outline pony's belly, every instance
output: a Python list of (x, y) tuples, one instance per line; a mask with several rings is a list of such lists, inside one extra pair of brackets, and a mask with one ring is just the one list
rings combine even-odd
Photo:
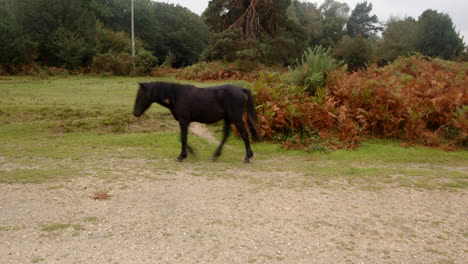
[(205, 117), (193, 118), (192, 117), (192, 121), (198, 122), (201, 123), (210, 124), (218, 122), (224, 118), (220, 117), (209, 117), (203, 116)]
[(209, 124), (215, 123), (223, 119), (224, 118), (224, 114), (222, 111), (218, 111), (214, 110), (212, 111), (204, 111), (193, 113), (192, 114), (191, 122), (192, 121)]

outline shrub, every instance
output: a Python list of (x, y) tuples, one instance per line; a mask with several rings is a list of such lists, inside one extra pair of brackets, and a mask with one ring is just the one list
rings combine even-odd
[(176, 60), (176, 55), (170, 51), (169, 52), (166, 56), (164, 62), (163, 60), (162, 66), (166, 67), (167, 68), (171, 68), (175, 62)]
[(332, 58), (330, 54), (330, 50), (326, 49), (321, 46), (316, 46), (312, 49), (310, 48), (305, 51), (300, 60), (298, 60), (295, 66), (289, 68), (289, 74), (288, 80), (293, 84), (301, 86), (305, 88), (305, 91), (312, 95), (314, 95), (317, 89), (325, 85), (327, 73), (338, 67), (341, 63)]
[(149, 73), (158, 63), (158, 58), (151, 53), (153, 52), (140, 48), (137, 52), (135, 59), (135, 62), (136, 66), (143, 69), (143, 73)]
[[(157, 63), (157, 58), (153, 56), (151, 52), (145, 50), (141, 50), (135, 57), (135, 59), (130, 55), (126, 53), (114, 54), (106, 53), (108, 54), (100, 54), (94, 57), (92, 62), (91, 68), (94, 73), (102, 74), (102, 73), (114, 75), (139, 75), (150, 72), (154, 67)], [(133, 65), (134, 61), (136, 66), (134, 69)]]
[[(129, 35), (125, 32), (121, 31), (122, 32), (117, 32), (107, 28), (100, 22), (98, 21), (96, 25), (96, 37), (97, 39), (96, 44), (96, 48), (98, 53), (116, 53), (127, 52), (131, 46), (131, 40)], [(138, 40), (136, 44), (141, 45)]]
[[(92, 71), (96, 73), (104, 73), (114, 75), (131, 75), (149, 73), (158, 63), (158, 58), (153, 55), (151, 51), (146, 50), (142, 45), (141, 41), (137, 38), (136, 45), (136, 55), (134, 59), (129, 54), (129, 48), (131, 45), (131, 40), (129, 35), (124, 32), (118, 32), (105, 28), (101, 23), (97, 23), (96, 29), (97, 31), (97, 43), (96, 47), (98, 54), (93, 59), (91, 66)], [(134, 62), (136, 67), (132, 67)]]
[[(468, 85), (466, 65), (453, 63), (440, 60), (433, 60), (417, 56), (407, 58), (400, 58), (390, 65), (383, 68), (372, 67), (368, 70), (349, 75), (344, 78), (336, 76), (330, 82), (329, 93), (337, 99), (339, 103), (347, 105), (349, 109), (358, 109), (347, 112), (347, 120), (352, 123), (353, 130), (362, 130), (368, 133), (375, 133), (388, 137), (402, 138), (414, 143), (419, 143), (430, 146), (436, 146), (443, 143), (461, 145), (466, 144), (468, 132), (466, 124), (466, 116), (460, 119), (457, 115), (457, 110), (468, 104), (468, 95), (465, 90)], [(447, 130), (456, 129), (459, 133), (459, 137), (448, 139), (443, 132)], [(366, 124), (359, 125), (354, 121), (365, 115)]]
[(257, 76), (259, 71), (265, 70), (264, 66), (251, 62), (238, 60), (233, 63), (229, 63), (220, 61), (206, 62), (202, 62), (198, 63), (177, 71), (177, 78), (191, 80), (205, 81), (206, 80), (251, 80)]
[(177, 71), (177, 70), (171, 67), (167, 67), (167, 66), (162, 65), (160, 66), (155, 67), (150, 71), (149, 76), (156, 77), (160, 77), (165, 76), (176, 73)]
[(182, 79), (197, 80), (201, 81), (208, 80), (234, 79), (241, 79), (241, 75), (240, 71), (235, 70), (230, 64), (218, 61), (216, 62), (201, 62), (197, 64), (190, 66), (180, 70), (179, 71), (176, 76)]
[(348, 70), (354, 71), (360, 69), (366, 69), (367, 65), (372, 63), (373, 57), (373, 47), (370, 41), (360, 36), (353, 38), (346, 36), (342, 38), (342, 39), (333, 50), (333, 56), (341, 60), (348, 65)]
[(132, 71), (133, 65), (133, 59), (130, 55), (126, 54), (116, 54), (118, 55), (110, 54), (99, 54), (93, 58), (93, 62), (91, 68), (94, 73), (103, 74), (101, 73), (120, 75), (128, 75)]

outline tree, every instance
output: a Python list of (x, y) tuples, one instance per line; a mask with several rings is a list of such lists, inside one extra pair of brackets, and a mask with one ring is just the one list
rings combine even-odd
[(14, 14), (14, 3), (9, 0), (0, 0), (0, 64), (4, 66), (12, 66), (18, 64), (27, 63), (33, 61), (33, 54), (28, 51), (34, 48), (35, 44), (25, 35), (23, 29)]
[(92, 12), (89, 11), (89, 0), (22, 0), (15, 1), (13, 6), (14, 18), (21, 26), (25, 36), (36, 44), (35, 49), (29, 52), (38, 54), (37, 59), (47, 66), (60, 66), (64, 65), (70, 68), (89, 65), (95, 52), (95, 45), (96, 41), (95, 37), (96, 19)]
[(286, 11), (288, 19), (297, 25), (304, 29), (307, 34), (307, 39), (311, 42), (315, 39), (319, 39), (321, 27), (320, 16), (320, 12), (315, 3), (304, 2), (296, 1), (292, 1), (291, 4)]
[(372, 62), (374, 55), (373, 41), (365, 38), (361, 35), (357, 35), (359, 36), (353, 37), (347, 36), (343, 37), (333, 50), (333, 55), (334, 57), (344, 61), (344, 63), (348, 65), (348, 70), (353, 71), (360, 69), (365, 69), (370, 62)]
[(388, 20), (386, 28), (383, 33), (382, 40), (378, 42), (378, 63), (382, 65), (386, 64), (394, 60), (400, 56), (404, 56), (409, 55), (409, 52), (416, 51), (417, 27), (417, 22), (414, 18), (410, 17), (402, 19), (394, 17)]
[(209, 2), (208, 7), (203, 14), (206, 23), (214, 33), (219, 33), (228, 30), (238, 28), (244, 39), (255, 39), (264, 33), (271, 35), (277, 34), (284, 25), (286, 18), (286, 10), (292, 1), (289, 0), (213, 0)]
[(333, 47), (343, 37), (345, 33), (344, 28), (348, 20), (349, 8), (347, 4), (332, 0), (326, 0), (319, 8), (321, 16), (321, 33), (319, 39), (313, 44), (317, 43), (325, 47)]
[(444, 59), (450, 59), (457, 56), (462, 52), (465, 46), (463, 40), (455, 30), (452, 20), (448, 14), (438, 12), (434, 10), (428, 9), (422, 13), (417, 23), (417, 37), (415, 45), (417, 50), (418, 51), (426, 55), (433, 57), (440, 57)]
[[(135, 59), (129, 56), (130, 46), (127, 42), (130, 29), (130, 0), (0, 0), (0, 63), (10, 65), (37, 62), (45, 66), (64, 66), (70, 69), (93, 64), (96, 54), (105, 59), (116, 55), (124, 57), (126, 61)], [(165, 3), (160, 3), (149, 0), (135, 0), (135, 20), (137, 26), (138, 48), (135, 60), (143, 61), (145, 69), (151, 66), (157, 60), (153, 55), (163, 58), (170, 54), (175, 55), (174, 66), (182, 66), (197, 62), (208, 41), (208, 28), (200, 17), (186, 8)]]
[(213, 60), (220, 59), (235, 60), (239, 59), (246, 60), (255, 60), (267, 63), (277, 63), (288, 64), (293, 62), (295, 58), (299, 56), (308, 43), (307, 33), (303, 27), (289, 19), (286, 11), (291, 4), (291, 0), (212, 0), (203, 14), (204, 19), (211, 31), (210, 44), (204, 54), (204, 58)]
[(377, 32), (382, 30), (382, 28), (375, 24), (379, 23), (378, 19), (376, 15), (370, 15), (373, 6), (372, 3), (367, 3), (369, 2), (365, 1), (361, 3), (358, 3), (352, 11), (346, 26), (347, 34), (352, 37), (355, 37), (359, 35), (367, 39), (376, 36)]
[[(158, 57), (162, 59), (171, 54), (175, 56), (174, 65), (171, 66), (179, 67), (196, 63), (208, 43), (208, 28), (200, 17), (182, 6), (145, 0), (135, 0), (135, 18), (136, 36), (143, 41), (145, 47), (151, 51)], [(116, 31), (130, 32), (130, 0), (92, 0), (92, 4), (93, 10), (99, 20), (103, 22), (105, 27), (108, 27)]]
[[(148, 47), (157, 54), (159, 58), (164, 58), (171, 54), (175, 56), (174, 65), (176, 67), (186, 66), (198, 62), (199, 58), (209, 41), (209, 33), (208, 28), (201, 18), (186, 8), (180, 6), (176, 6), (163, 3), (151, 2), (149, 8), (153, 17), (155, 18), (154, 30), (145, 30), (144, 24), (140, 24), (140, 31), (137, 35), (144, 41), (149, 44)], [(155, 34), (159, 35), (157, 41), (152, 42), (151, 40)]]
[[(130, 0), (90, 0), (90, 5), (89, 3), (90, 8), (94, 13), (97, 18), (104, 24), (104, 26), (115, 31), (119, 32), (123, 31), (130, 32), (130, 27), (129, 23), (131, 14), (129, 13), (131, 12), (130, 8), (131, 4)], [(134, 1), (139, 4), (138, 0)]]

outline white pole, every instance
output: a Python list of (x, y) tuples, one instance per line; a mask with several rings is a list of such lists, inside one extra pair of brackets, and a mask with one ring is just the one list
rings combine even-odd
[(131, 30), (132, 48), (133, 66), (135, 69), (135, 44), (134, 27), (134, 0), (131, 0)]

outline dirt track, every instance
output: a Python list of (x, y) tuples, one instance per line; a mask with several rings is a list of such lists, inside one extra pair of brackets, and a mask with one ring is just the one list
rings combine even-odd
[[(0, 263), (466, 263), (468, 251), (467, 236), (468, 202), (466, 191), (451, 192), (432, 190), (414, 190), (410, 188), (397, 188), (380, 191), (370, 191), (354, 188), (308, 186), (300, 189), (280, 185), (272, 186), (255, 182), (251, 177), (253, 172), (243, 169), (223, 172), (237, 177), (215, 177), (193, 173), (188, 162), (186, 169), (166, 174), (145, 169), (136, 170), (139, 164), (158, 161), (137, 160), (131, 162), (134, 175), (129, 181), (122, 178), (111, 181), (94, 177), (76, 178), (59, 183), (0, 185)], [(287, 172), (276, 172), (254, 177), (273, 180), (288, 177), (301, 177)], [(96, 190), (107, 191), (111, 196), (109, 200), (95, 200), (91, 198)], [(116, 159), (104, 166), (125, 166), (129, 161)]]

